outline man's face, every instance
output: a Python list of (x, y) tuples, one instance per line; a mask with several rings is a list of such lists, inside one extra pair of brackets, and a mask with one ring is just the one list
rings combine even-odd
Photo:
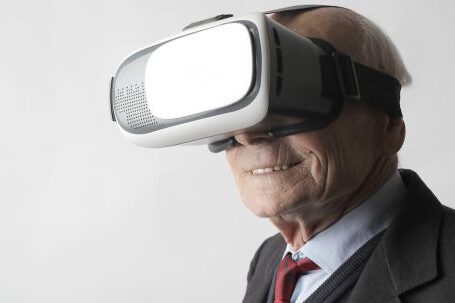
[(378, 148), (380, 139), (379, 123), (375, 123), (375, 114), (359, 105), (347, 102), (341, 116), (326, 128), (316, 131), (298, 134), (280, 138), (272, 138), (263, 133), (251, 133), (235, 136), (239, 144), (226, 152), (227, 158), (243, 201), (252, 212), (261, 217), (272, 217), (300, 209), (301, 211), (323, 209), (327, 212), (328, 208), (337, 208), (337, 202), (341, 199), (348, 199), (365, 180), (375, 164), (378, 164), (380, 152)]

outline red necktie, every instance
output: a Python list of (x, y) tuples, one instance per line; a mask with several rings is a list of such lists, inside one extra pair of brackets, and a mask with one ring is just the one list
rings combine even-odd
[(312, 270), (319, 269), (320, 267), (308, 258), (303, 258), (297, 262), (292, 259), (290, 251), (283, 259), (280, 263), (276, 281), (275, 292), (275, 298), (274, 303), (289, 303), (297, 281), (304, 272)]

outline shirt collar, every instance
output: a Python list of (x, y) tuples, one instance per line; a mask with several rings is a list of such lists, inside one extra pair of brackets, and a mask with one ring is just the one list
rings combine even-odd
[(398, 207), (397, 203), (401, 203), (406, 193), (406, 188), (397, 170), (396, 173), (375, 193), (369, 197), (366, 201), (355, 208), (327, 228), (316, 235), (297, 251), (292, 250), (291, 246), (288, 243), (283, 256), (290, 251), (295, 260), (305, 257), (309, 258), (318, 265), (323, 270), (330, 275), (364, 244), (376, 235), (388, 227)]

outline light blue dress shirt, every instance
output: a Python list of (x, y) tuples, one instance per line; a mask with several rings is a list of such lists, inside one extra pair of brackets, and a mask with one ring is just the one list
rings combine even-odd
[(398, 171), (375, 193), (364, 202), (324, 230), (309, 240), (306, 244), (296, 251), (292, 250), (291, 246), (288, 244), (284, 253), (283, 257), (290, 251), (294, 260), (298, 260), (302, 258), (307, 257), (314, 261), (321, 269), (311, 271), (301, 276), (298, 280), (291, 299), (291, 303), (301, 303), (307, 298), (335, 271), (366, 242), (388, 227), (391, 221), (406, 193), (406, 187), (403, 182)]

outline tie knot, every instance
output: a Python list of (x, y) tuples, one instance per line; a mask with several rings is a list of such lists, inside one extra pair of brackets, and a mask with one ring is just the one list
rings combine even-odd
[(306, 257), (299, 260), (297, 262), (293, 260), (290, 254), (289, 253), (289, 258), (295, 263), (296, 263), (297, 268), (299, 268), (300, 269), (302, 273), (308, 271), (309, 271), (321, 268), (320, 267), (310, 259)]
[(296, 274), (300, 275), (304, 273), (305, 272), (312, 270), (319, 269), (320, 267), (310, 259), (306, 257), (296, 261), (292, 258), (290, 251), (282, 260), (280, 265), (280, 269), (283, 273), (287, 273), (287, 272)]

